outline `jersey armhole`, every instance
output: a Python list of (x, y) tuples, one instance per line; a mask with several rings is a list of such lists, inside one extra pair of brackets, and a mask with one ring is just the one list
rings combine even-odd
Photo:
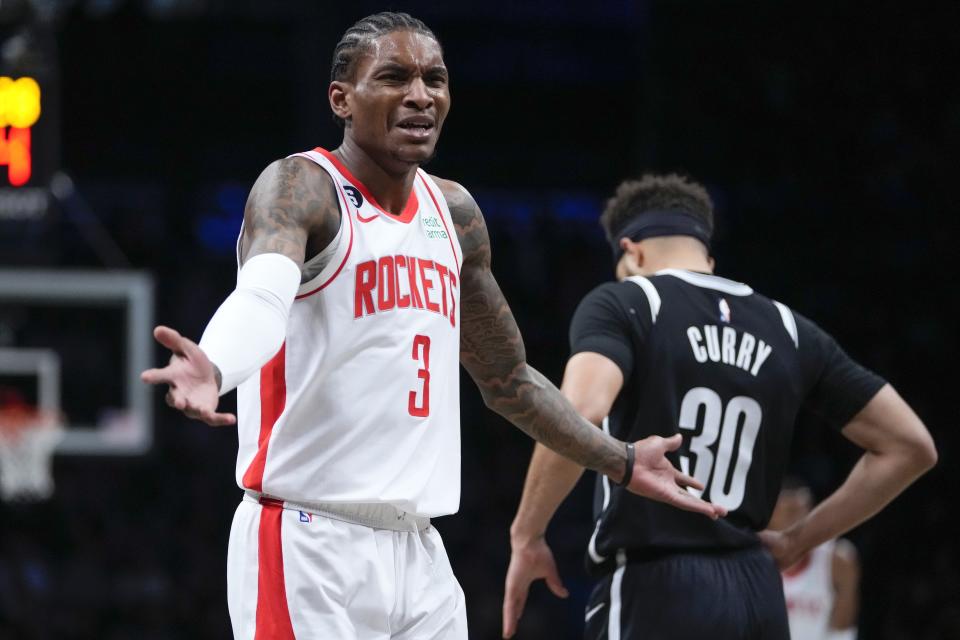
[[(304, 270), (319, 263), (326, 261), (319, 273), (300, 285), (295, 300), (305, 298), (320, 291), (331, 283), (345, 267), (354, 243), (355, 230), (349, 202), (340, 183), (337, 179), (335, 169), (324, 156), (314, 151), (293, 154), (289, 157), (302, 157), (313, 162), (326, 172), (335, 188), (340, 216), (340, 226), (334, 239), (319, 253), (304, 262)], [(343, 237), (346, 228), (346, 238)]]
[(796, 348), (799, 348), (799, 338), (797, 325), (795, 317), (791, 309), (785, 305), (775, 300), (771, 301), (778, 310), (782, 322), (786, 331), (790, 337)]
[[(423, 169), (418, 169), (417, 173), (444, 226), (444, 230), (447, 235), (457, 272), (459, 278), (463, 260), (462, 248), (445, 195), (436, 180)], [(457, 185), (465, 192), (469, 193), (463, 186)], [(434, 188), (439, 194), (439, 199), (434, 193)], [(446, 225), (448, 217), (450, 221), (450, 226)]]
[[(317, 271), (317, 275), (322, 274), (327, 265), (336, 254), (344, 239), (345, 218), (346, 216), (341, 209), (340, 221), (336, 235), (327, 246), (318, 253), (304, 262), (302, 270), (305, 274), (311, 271)], [(340, 204), (338, 195), (338, 206)], [(313, 280), (312, 276), (308, 281)]]

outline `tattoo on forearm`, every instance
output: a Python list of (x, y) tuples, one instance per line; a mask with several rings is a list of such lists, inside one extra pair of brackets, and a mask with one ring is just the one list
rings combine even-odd
[(490, 269), (490, 246), (488, 233), (481, 213), (471, 196), (456, 185), (444, 189), (463, 253), (464, 264), (461, 275), (461, 361), (479, 387), (487, 405), (539, 442), (586, 467), (605, 473), (618, 480), (623, 476), (625, 454), (624, 446), (580, 416), (548, 379), (527, 364), (523, 341), (512, 313)]

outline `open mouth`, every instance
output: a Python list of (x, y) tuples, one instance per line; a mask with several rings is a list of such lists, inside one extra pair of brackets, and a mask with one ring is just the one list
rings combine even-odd
[(409, 123), (405, 124), (398, 124), (397, 126), (400, 128), (411, 131), (427, 131), (431, 130), (434, 126), (427, 124), (422, 124)]
[(396, 126), (404, 131), (408, 134), (414, 137), (424, 137), (428, 136), (434, 127), (434, 123), (431, 118), (423, 116), (416, 116), (403, 119), (397, 122)]

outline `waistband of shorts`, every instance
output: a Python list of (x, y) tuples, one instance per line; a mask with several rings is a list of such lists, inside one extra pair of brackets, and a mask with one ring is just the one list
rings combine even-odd
[(430, 519), (397, 509), (394, 505), (383, 503), (308, 503), (289, 501), (245, 489), (244, 500), (267, 506), (278, 506), (288, 510), (293, 510), (377, 529), (413, 532), (422, 531), (431, 525)]
[(651, 563), (683, 557), (696, 557), (722, 560), (726, 558), (738, 558), (749, 555), (767, 553), (758, 541), (755, 545), (736, 547), (703, 547), (681, 548), (653, 548), (619, 549), (615, 556), (608, 557), (600, 564), (587, 560), (587, 572), (593, 577), (603, 577), (613, 572), (621, 564), (636, 564)]

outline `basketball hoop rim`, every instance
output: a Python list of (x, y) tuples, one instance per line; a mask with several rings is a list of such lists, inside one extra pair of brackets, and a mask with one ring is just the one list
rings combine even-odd
[(30, 429), (56, 428), (60, 423), (58, 412), (43, 409), (36, 407), (18, 405), (14, 407), (0, 408), (0, 441), (18, 440), (23, 432)]

